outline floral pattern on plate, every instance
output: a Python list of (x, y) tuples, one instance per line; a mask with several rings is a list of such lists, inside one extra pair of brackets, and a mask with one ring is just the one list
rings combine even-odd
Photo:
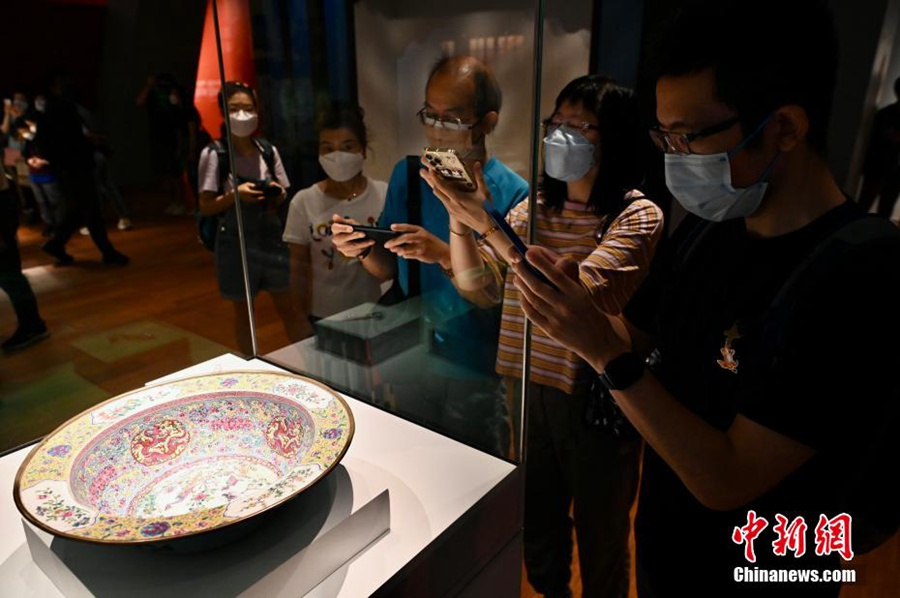
[(353, 435), (353, 418), (346, 403), (327, 387), (296, 375), (268, 372), (224, 372), (175, 381), (126, 393), (85, 411), (46, 437), (24, 461), (16, 478), (15, 502), (25, 517), (52, 534), (107, 543), (146, 543), (209, 531), (254, 516), (294, 496), (332, 470), (344, 455)]

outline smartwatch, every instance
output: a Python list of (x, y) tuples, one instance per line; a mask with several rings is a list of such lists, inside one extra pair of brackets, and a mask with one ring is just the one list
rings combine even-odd
[(637, 354), (633, 352), (627, 352), (616, 357), (608, 362), (603, 372), (599, 373), (599, 378), (608, 390), (624, 390), (639, 380), (644, 373), (646, 364), (644, 360)]

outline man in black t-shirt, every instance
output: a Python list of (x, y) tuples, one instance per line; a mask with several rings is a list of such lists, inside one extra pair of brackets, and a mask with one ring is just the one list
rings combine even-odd
[[(656, 90), (658, 126), (650, 133), (665, 156), (667, 186), (690, 213), (623, 314), (606, 314), (595, 308), (575, 280), (566, 277), (572, 266), (540, 247), (529, 250), (528, 257), (560, 289), (557, 293), (518, 265), (514, 266), (526, 316), (593, 365), (627, 417), (647, 441), (636, 524), (637, 577), (639, 596), (838, 596), (841, 583), (822, 583), (843, 565), (852, 569), (852, 524), (861, 520), (849, 501), (869, 438), (879, 433), (897, 393), (900, 327), (894, 312), (900, 299), (900, 241), (889, 226), (883, 237), (834, 252), (784, 317), (770, 311), (776, 296), (806, 257), (833, 233), (866, 216), (839, 190), (823, 155), (837, 60), (834, 24), (823, 2), (812, 0), (742, 2), (710, 0), (688, 4), (661, 41)], [(786, 581), (763, 581), (772, 574)]]

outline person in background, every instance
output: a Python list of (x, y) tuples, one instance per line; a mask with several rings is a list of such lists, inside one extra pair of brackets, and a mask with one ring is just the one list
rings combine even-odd
[(15, 126), (16, 120), (26, 115), (29, 107), (29, 103), (26, 95), (21, 92), (16, 92), (11, 99), (8, 98), (4, 100), (4, 106), (3, 119), (0, 123), (0, 133), (7, 138), (6, 147), (21, 150), (22, 141), (16, 133)]
[(0, 287), (9, 297), (18, 321), (17, 328), (11, 336), (4, 340), (0, 346), (5, 354), (24, 349), (49, 337), (49, 332), (46, 324), (39, 314), (37, 300), (28, 280), (22, 272), (22, 266), (17, 237), (18, 219), (19, 212), (17, 202), (11, 190), (10, 182), (5, 174), (0, 173)]
[(877, 212), (880, 216), (890, 219), (900, 192), (900, 76), (894, 81), (894, 93), (899, 100), (877, 111), (871, 130), (870, 141), (863, 168), (863, 182), (858, 200), (861, 208), (868, 213), (877, 197), (878, 201)]
[(148, 116), (151, 165), (160, 185), (160, 189), (170, 202), (164, 210), (166, 214), (175, 215), (187, 214), (192, 211), (184, 180), (185, 170), (185, 158), (188, 143), (185, 119), (180, 92), (174, 77), (166, 72), (155, 76), (148, 77), (145, 85), (136, 98), (136, 106), (146, 108)]
[[(359, 260), (346, 257), (336, 250), (332, 242), (331, 222), (334, 214), (372, 226), (377, 222), (383, 209), (387, 187), (385, 182), (370, 179), (362, 173), (368, 144), (362, 109), (358, 107), (335, 105), (320, 115), (317, 125), (319, 141), (319, 162), (326, 176), (324, 180), (298, 192), (291, 201), (283, 238), (291, 246), (291, 288), (302, 319), (318, 320), (367, 302), (376, 302), (381, 294), (381, 281), (366, 271)], [(312, 330), (307, 328), (304, 335), (312, 334)]]
[[(290, 184), (276, 147), (256, 135), (259, 120), (258, 105), (255, 91), (243, 83), (227, 82), (218, 102), (221, 107), (224, 93), (231, 130), (230, 144), (223, 137), (202, 150), (199, 172), (199, 210), (205, 216), (218, 215), (220, 224), (215, 240), (215, 266), (221, 295), (233, 304), (235, 332), (239, 348), (245, 355), (253, 355), (253, 346), (248, 318), (247, 292), (245, 288), (237, 225), (238, 193), (248, 260), (249, 295), (253, 301), (260, 291), (268, 291), (282, 319), (289, 339), (293, 342), (301, 340), (302, 324), (297, 317), (290, 295), (288, 247), (282, 240), (283, 224), (278, 214), (279, 206), (286, 200), (286, 190)], [(233, 147), (236, 175), (230, 172), (229, 146)]]
[(22, 136), (22, 131), (28, 131), (29, 127), (25, 121), (31, 112), (27, 96), (21, 92), (15, 92), (12, 98), (4, 98), (4, 110), (3, 119), (0, 123), (0, 138), (3, 142), (3, 170), (11, 176), (12, 184), (14, 191), (19, 198), (26, 224), (30, 225), (37, 222), (40, 208), (33, 194), (29, 192), (26, 181), (29, 169), (22, 151), (28, 139)]
[(94, 173), (94, 150), (84, 133), (82, 121), (75, 98), (74, 86), (67, 72), (55, 72), (50, 78), (46, 110), (41, 117), (34, 141), (37, 154), (54, 172), (67, 202), (62, 222), (56, 227), (50, 239), (42, 247), (43, 251), (57, 259), (57, 265), (69, 265), (75, 260), (65, 249), (70, 238), (83, 222), (87, 224), (92, 240), (102, 255), (102, 263), (112, 265), (128, 265), (129, 258), (116, 250), (107, 235)]
[[(639, 477), (640, 438), (630, 429), (617, 429), (599, 420), (605, 397), (597, 395), (592, 368), (575, 353), (555, 341), (539, 328), (532, 330), (525, 479), (524, 554), (528, 580), (537, 592), (548, 597), (570, 596), (573, 517), (578, 546), (581, 582), (584, 597), (628, 597), (630, 564), (628, 546), (630, 515)], [(597, 305), (617, 314), (645, 277), (663, 229), (663, 211), (634, 188), (643, 181), (640, 152), (638, 104), (632, 91), (599, 74), (575, 78), (558, 95), (552, 116), (545, 121), (543, 181), (535, 221), (535, 243), (559, 258), (571, 259), (581, 286)], [(501, 266), (517, 254), (503, 234), (487, 233), (480, 249), (472, 231), (494, 231), (495, 225), (482, 206), (489, 198), (476, 164), (477, 190), (469, 194), (437, 177), (427, 161), (423, 176), (450, 213), (452, 262), (459, 291), (479, 303), (503, 303), (503, 312), (497, 368), (514, 396), (521, 396), (524, 315), (514, 273), (508, 270), (503, 283)], [(529, 225), (529, 200), (523, 200), (506, 216), (511, 227), (524, 243)]]
[(44, 223), (43, 236), (50, 237), (63, 220), (65, 211), (66, 201), (56, 176), (50, 167), (49, 162), (40, 156), (34, 142), (42, 111), (39, 111), (32, 115), (33, 120), (25, 120), (26, 129), (21, 130), (20, 134), (26, 141), (22, 152), (29, 169), (29, 182), (37, 203), (41, 217)]
[[(79, 114), (82, 119), (84, 133), (94, 150), (95, 176), (98, 192), (102, 200), (109, 201), (118, 217), (117, 229), (121, 231), (130, 230), (133, 226), (130, 208), (120, 192), (118, 186), (113, 179), (109, 164), (109, 158), (114, 154), (109, 142), (108, 137), (100, 132), (99, 124), (93, 114), (79, 104)], [(88, 229), (82, 228), (81, 234), (89, 234)]]

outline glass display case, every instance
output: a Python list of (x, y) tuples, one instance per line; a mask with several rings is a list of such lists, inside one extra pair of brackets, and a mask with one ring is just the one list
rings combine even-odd
[[(189, 376), (262, 369), (304, 375), (344, 394), (355, 419), (355, 436), (336, 473), (271, 523), (295, 550), (276, 550), (249, 539), (189, 560), (191, 572), (173, 576), (173, 593), (188, 587), (189, 576), (237, 593), (273, 592), (291, 578), (312, 595), (427, 594), (439, 588), (450, 593), (515, 595), (521, 584), (523, 386), (496, 373), (501, 306), (477, 306), (458, 293), (450, 268), (391, 253), (381, 240), (370, 256), (383, 258), (390, 275), (375, 276), (364, 268), (365, 260), (340, 254), (331, 241), (334, 214), (377, 229), (413, 224), (445, 246), (451, 235), (447, 213), (418, 173), (424, 147), (479, 153), (496, 204), (504, 213), (533, 196), (541, 117), (549, 114), (541, 93), (541, 31), (567, 54), (565, 63), (545, 76), (556, 87), (588, 68), (589, 2), (543, 24), (543, 5), (535, 2), (458, 3), (440, 10), (413, 2), (327, 2), (218, 0), (184, 10), (109, 2), (104, 29), (102, 103), (114, 142), (133, 156), (143, 151), (154, 177), (167, 117), (177, 118), (177, 138), (195, 158), (180, 179), (161, 177), (163, 185), (184, 184), (195, 197), (195, 218), (178, 220), (178, 234), (158, 232), (155, 239), (182, 242), (180, 260), (160, 249), (157, 258), (172, 265), (171, 284), (183, 288), (158, 297), (174, 304), (149, 329), (141, 311), (104, 329), (92, 343), (74, 338), (91, 363), (76, 362), (78, 375), (93, 371), (102, 390), (43, 427), (41, 435), (104, 397)], [(157, 555), (126, 556), (51, 535), (17, 518), (11, 504), (2, 511), (14, 530), (6, 548), (35, 572), (49, 593), (102, 592), (129, 586), (168, 560)], [(145, 37), (130, 71), (108, 53), (125, 57), (128, 35), (140, 21), (159, 23), (173, 22), (169, 48)], [(8, 451), (2, 462), (3, 475), (11, 480), (30, 449), (26, 432), (24, 449)], [(315, 504), (327, 504), (325, 523), (314, 532), (302, 528)], [(178, 326), (191, 332), (184, 343), (168, 333), (170, 312), (180, 311)], [(406, 191), (418, 187), (419, 208), (411, 215)], [(125, 188), (139, 176), (116, 164)], [(298, 565), (305, 554), (318, 564), (312, 573)], [(165, 216), (185, 211), (173, 196)], [(149, 151), (128, 124), (149, 134)], [(109, 234), (129, 254), (128, 236)], [(237, 563), (230, 578), (219, 571), (224, 562)], [(97, 567), (115, 561), (112, 577)], [(180, 54), (197, 58), (173, 68)], [(223, 206), (216, 203), (236, 185), (237, 189)], [(245, 558), (250, 545), (261, 557)], [(324, 159), (341, 152), (343, 162)]]
[[(644, 59), (663, 22), (684, 2), (665, 0), (461, 0), (444, 4), (402, 0), (36, 0), (16, 6), (7, 44), (30, 55), (4, 65), (4, 176), (0, 181), (2, 256), (17, 266), (15, 294), (0, 294), (0, 327), (23, 326), (23, 280), (32, 290), (41, 314), (0, 359), (0, 479), (15, 491), (0, 495), (0, 596), (207, 594), (245, 596), (528, 596), (525, 497), (539, 495), (531, 510), (577, 541), (571, 588), (589, 594), (580, 563), (591, 563), (566, 466), (599, 471), (584, 455), (617, 454), (601, 466), (621, 494), (596, 510), (597, 520), (617, 508), (621, 543), (609, 551), (629, 559), (642, 441), (583, 360), (528, 320), (509, 267), (514, 250), (495, 245), (507, 221), (525, 243), (539, 239), (548, 184), (579, 180), (571, 171), (549, 175), (546, 138), (565, 126), (589, 140), (593, 169), (615, 136), (600, 138), (599, 92), (620, 83), (630, 111), (621, 123), (643, 168), (638, 187), (661, 213), (639, 271), (685, 215), (666, 190), (662, 157), (646, 132), (655, 123), (655, 81)], [(51, 493), (67, 486), (80, 496), (104, 495), (116, 473), (106, 453), (134, 457), (122, 471), (129, 479), (166, 477), (149, 467), (169, 462), (176, 474), (190, 448), (186, 421), (206, 408), (173, 406), (134, 435), (131, 416), (162, 404), (181, 386), (226, 393), (232, 386), (266, 405), (247, 418), (216, 412), (191, 429), (206, 458), (238, 443), (248, 461), (277, 453), (295, 440), (316, 447), (278, 400), (310, 400), (312, 387), (346, 407), (341, 418), (317, 414), (314, 437), (335, 449), (307, 487), (286, 464), (244, 521), (234, 516), (230, 486), (246, 484), (225, 467), (167, 488), (169, 502), (159, 512), (134, 481), (119, 506), (133, 500), (155, 519), (125, 528), (96, 509), (80, 511)], [(854, 50), (842, 53), (830, 133), (830, 168), (847, 190), (858, 188), (875, 104), (887, 104), (900, 63), (896, 42), (897, 1), (858, 4), (833, 0), (840, 38)], [(543, 228), (542, 246), (583, 260), (601, 245), (613, 212), (586, 209), (598, 187), (594, 178), (587, 193), (555, 207), (571, 211)], [(91, 155), (78, 187), (66, 187), (67, 165), (48, 166), (40, 119), (64, 105), (72, 151)], [(868, 562), (871, 582), (844, 588), (842, 596), (862, 598), (897, 584), (880, 573), (897, 552), (897, 537)], [(216, 492), (227, 498), (209, 520), (171, 505), (202, 503)], [(66, 530), (57, 535), (25, 513), (25, 499)], [(44, 443), (71, 425), (80, 431), (79, 443)], [(596, 93), (590, 106), (569, 87), (578, 80)], [(197, 542), (165, 545), (183, 524)], [(555, 400), (552, 414), (530, 429), (533, 413)], [(262, 378), (276, 380), (276, 398), (260, 397)], [(23, 475), (22, 464), (31, 462), (49, 478)], [(206, 534), (205, 525), (232, 525), (229, 534)], [(87, 525), (97, 534), (74, 539), (66, 533)], [(141, 548), (103, 545), (114, 535)], [(866, 555), (853, 565), (865, 572)]]

